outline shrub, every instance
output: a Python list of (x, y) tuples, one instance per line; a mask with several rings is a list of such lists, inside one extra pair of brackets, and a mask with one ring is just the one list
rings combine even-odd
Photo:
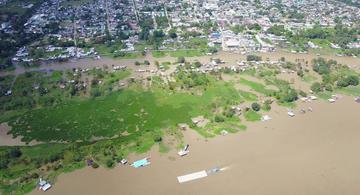
[(298, 69), (297, 74), (299, 77), (303, 77), (304, 75), (304, 74), (303, 70), (299, 70)]
[(114, 166), (114, 161), (110, 159), (106, 161), (106, 165), (109, 169), (110, 168)]
[(322, 91), (322, 87), (320, 83), (318, 82), (316, 82), (311, 85), (311, 90), (316, 93), (321, 92)]
[(136, 61), (134, 64), (138, 66), (140, 65), (140, 62)]
[(154, 139), (155, 142), (161, 142), (162, 140), (162, 139), (161, 135), (155, 135), (153, 139)]
[(328, 84), (325, 86), (325, 90), (327, 91), (331, 91), (329, 92), (333, 91), (333, 89), (332, 85)]
[(299, 94), (303, 97), (307, 97), (307, 93), (301, 90), (300, 90)]
[(216, 115), (214, 119), (215, 122), (224, 122), (225, 121), (224, 117), (220, 115)]
[(90, 166), (95, 169), (99, 168), (99, 164), (96, 163), (96, 162), (92, 162), (94, 163)]
[(262, 108), (266, 111), (270, 111), (271, 109), (271, 105), (269, 103), (265, 102)]
[(12, 148), (9, 153), (10, 158), (19, 158), (22, 154), (22, 153), (19, 147), (14, 147), (16, 148)]
[(255, 102), (256, 103), (252, 103), (251, 107), (255, 112), (256, 110), (256, 112), (260, 110), (261, 108), (260, 104), (259, 104)]
[(247, 61), (261, 61), (262, 60), (261, 56), (252, 55), (248, 55), (247, 57)]
[(144, 64), (146, 65), (150, 65), (150, 62), (148, 60), (144, 60)]

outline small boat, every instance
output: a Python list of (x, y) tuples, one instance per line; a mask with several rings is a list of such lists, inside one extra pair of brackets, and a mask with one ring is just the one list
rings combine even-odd
[(124, 165), (127, 164), (128, 161), (125, 159), (123, 159), (119, 162)]
[(318, 98), (315, 96), (310, 96), (311, 101), (312, 100), (316, 100)]
[(46, 191), (52, 187), (50, 183), (49, 183), (44, 180), (43, 181), (41, 177), (38, 184), (40, 190), (45, 191)]
[(189, 144), (187, 144), (182, 150), (178, 152), (179, 157), (180, 156), (184, 156), (188, 154), (189, 152), (188, 147), (189, 149)]
[(293, 111), (291, 110), (290, 110), (287, 112), (290, 117), (294, 117), (295, 115)]
[(133, 166), (135, 168), (143, 167), (149, 165), (150, 163), (151, 162), (147, 160), (150, 158), (146, 158), (136, 161), (130, 165)]
[(331, 103), (334, 103), (336, 100), (332, 98), (331, 98), (327, 100)]

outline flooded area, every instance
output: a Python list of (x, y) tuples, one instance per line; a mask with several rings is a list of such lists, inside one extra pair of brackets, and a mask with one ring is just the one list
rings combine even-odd
[[(94, 58), (86, 58), (77, 60), (73, 59), (66, 62), (43, 63), (43, 64), (37, 67), (30, 68), (26, 68), (19, 66), (17, 66), (15, 71), (4, 72), (0, 72), (0, 76), (9, 75), (16, 75), (21, 74), (27, 71), (41, 71), (62, 70), (66, 70), (74, 68), (80, 68), (84, 69), (89, 68), (97, 68), (95, 67), (103, 68), (106, 66), (110, 66), (125, 65), (129, 68), (136, 71), (145, 67), (152, 69), (156, 68), (154, 64), (156, 60), (160, 63), (165, 62), (174, 62), (178, 59), (169, 56), (158, 58), (154, 58), (151, 54), (147, 54), (144, 58), (128, 59), (117, 59), (104, 57), (104, 58), (97, 60), (92, 59)], [(352, 57), (341, 57), (333, 55), (325, 55), (317, 56), (315, 52), (310, 52), (307, 54), (297, 54), (281, 51), (269, 53), (255, 53), (263, 58), (263, 60), (276, 61), (284, 57), (286, 61), (297, 63), (301, 63), (306, 66), (306, 61), (309, 67), (313, 58), (322, 57), (326, 59), (332, 59), (338, 61), (338, 63), (345, 64), (354, 69), (360, 70), (360, 59)], [(239, 54), (226, 52), (221, 51), (216, 54), (209, 56), (191, 57), (187, 57), (186, 60), (191, 61), (198, 61), (202, 63), (208, 63), (212, 59), (218, 58), (226, 62), (225, 63), (224, 66), (231, 66), (236, 65), (238, 61), (242, 60), (246, 60), (246, 55)], [(142, 62), (147, 59), (151, 64), (150, 66), (135, 66), (135, 61)]]
[(12, 134), (8, 134), (9, 130), (10, 132), (11, 127), (8, 126), (7, 123), (1, 123), (0, 126), (0, 146), (19, 146), (32, 145), (39, 144), (39, 142), (33, 141), (28, 144), (25, 144), (27, 143), (21, 141), (21, 136), (14, 138)]
[[(342, 97), (335, 103), (319, 100), (308, 103), (299, 102), (294, 117), (288, 117), (286, 108), (274, 105), (272, 110), (267, 114), (273, 119), (265, 122), (249, 123), (246, 131), (210, 139), (201, 138), (195, 131), (187, 130), (184, 137), (185, 143), (190, 144), (190, 153), (184, 157), (179, 157), (174, 150), (164, 154), (159, 153), (157, 147), (145, 154), (139, 155), (133, 155), (129, 158), (130, 162), (146, 157), (150, 157), (151, 164), (146, 167), (136, 169), (128, 165), (120, 165), (113, 170), (85, 168), (74, 172), (61, 175), (52, 188), (46, 194), (54, 195), (73, 194), (84, 194), (88, 195), (97, 194), (188, 194), (220, 194), (226, 192), (226, 194), (296, 194), (317, 195), (360, 194), (360, 188), (358, 184), (360, 180), (360, 157), (354, 148), (360, 148), (360, 122), (358, 118), (360, 111), (360, 104), (356, 103), (352, 97)], [(178, 176), (215, 167), (228, 167), (228, 169), (205, 178), (181, 184), (176, 180)], [(300, 114), (299, 109), (311, 107), (313, 111)], [(35, 189), (31, 194), (36, 195), (44, 193)]]

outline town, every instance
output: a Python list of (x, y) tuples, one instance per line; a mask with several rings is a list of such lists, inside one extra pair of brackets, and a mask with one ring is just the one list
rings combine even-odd
[[(63, 61), (70, 58), (80, 58), (88, 56), (98, 58), (105, 56), (128, 58), (140, 56), (149, 51), (162, 55), (167, 52), (183, 50), (187, 51), (185, 55), (210, 55), (220, 50), (244, 54), (255, 52), (273, 52), (284, 47), (291, 52), (306, 53), (308, 49), (330, 48), (338, 55), (358, 55), (360, 46), (359, 35), (360, 7), (348, 5), (340, 1), (311, 0), (307, 1), (286, 0), (280, 1), (265, 0), (237, 1), (221, 1), (215, 0), (199, 1), (191, 0), (178, 2), (173, 0), (168, 2), (161, 1), (123, 0), (101, 0), (97, 1), (87, 0), (59, 0), (37, 1), (28, 0), (18, 4), (8, 1), (1, 1), (0, 9), (7, 20), (1, 20), (2, 48), (0, 66), (4, 68), (14, 63), (30, 66), (39, 61)], [(16, 7), (16, 11), (6, 10), (10, 7)], [(24, 38), (13, 37), (21, 34)], [(22, 16), (27, 18), (19, 21)], [(295, 34), (302, 38), (296, 38)]]
[(8, 195), (73, 194), (79, 195), (118, 194), (221, 194), (288, 194), (292, 192), (311, 195), (332, 194), (359, 194), (360, 168), (356, 149), (360, 147), (359, 119), (360, 106), (360, 3), (355, 0), (53, 0), (0, 0), (0, 194)]

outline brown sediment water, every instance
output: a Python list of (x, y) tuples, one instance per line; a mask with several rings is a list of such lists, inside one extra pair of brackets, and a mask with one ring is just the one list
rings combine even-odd
[[(147, 59), (153, 66), (155, 61), (164, 62), (175, 62), (178, 58), (167, 56), (159, 58), (155, 58), (150, 54), (148, 54), (144, 57), (133, 59), (116, 59), (105, 57), (99, 60), (95, 60), (91, 58), (86, 58), (75, 60), (73, 59), (66, 62), (58, 62), (44, 63), (37, 67), (30, 68), (26, 68), (19, 66), (16, 67), (15, 71), (4, 72), (0, 72), (0, 76), (11, 75), (16, 75), (21, 74), (27, 71), (38, 71), (61, 70), (65, 70), (73, 68), (81, 68), (85, 69), (87, 68), (104, 67), (104, 65), (110, 66), (113, 65), (127, 65), (131, 69), (140, 69), (145, 66), (138, 67), (133, 64), (137, 61), (142, 62)], [(310, 52), (306, 54), (296, 54), (283, 51), (280, 50), (276, 52), (266, 53), (255, 53), (260, 56), (265, 60), (269, 60), (273, 61), (278, 60), (283, 56), (287, 61), (296, 62), (300, 62), (304, 65), (307, 60), (309, 65), (311, 65), (311, 60), (320, 57), (327, 59), (337, 60), (339, 63), (347, 65), (353, 69), (360, 70), (360, 59), (352, 57), (341, 57), (333, 55), (325, 55), (317, 56), (315, 52)], [(191, 57), (185, 58), (189, 61), (193, 61), (197, 60), (203, 63), (207, 63), (212, 59), (219, 58), (225, 61), (225, 66), (234, 65), (240, 60), (246, 60), (246, 55), (239, 54), (220, 51), (217, 54), (209, 56)]]
[[(53, 186), (46, 194), (53, 195), (75, 194), (80, 195), (96, 195), (100, 194), (113, 195), (124, 194), (128, 195), (145, 194), (173, 194), (177, 195), (184, 194), (233, 194), (272, 195), (285, 194), (318, 195), (360, 194), (360, 157), (357, 151), (360, 146), (360, 121), (358, 117), (360, 113), (360, 106), (351, 97), (343, 97), (333, 104), (320, 100), (309, 103), (299, 103), (295, 111), (296, 117), (288, 117), (286, 108), (274, 105), (272, 110), (266, 114), (271, 116), (272, 120), (265, 122), (247, 123), (248, 129), (244, 132), (222, 136), (206, 140), (190, 129), (185, 132), (185, 142), (190, 144), (190, 155), (180, 158), (174, 150), (166, 154), (160, 154), (156, 148), (145, 154), (129, 156), (130, 162), (146, 156), (151, 156), (151, 165), (137, 169), (127, 166), (120, 165), (112, 170), (86, 168), (69, 173), (61, 175)], [(177, 180), (177, 176), (208, 169), (216, 166), (229, 168), (226, 170), (195, 181), (179, 184)], [(299, 109), (311, 107), (314, 111), (300, 114)], [(45, 194), (37, 190), (35, 190), (29, 194), (36, 195)]]
[(1, 123), (0, 126), (0, 146), (16, 146), (33, 145), (37, 144), (40, 142), (33, 141), (27, 144), (25, 142), (21, 141), (21, 136), (14, 138), (12, 134), (8, 134), (9, 130), (10, 132), (11, 127), (6, 124), (8, 123)]

